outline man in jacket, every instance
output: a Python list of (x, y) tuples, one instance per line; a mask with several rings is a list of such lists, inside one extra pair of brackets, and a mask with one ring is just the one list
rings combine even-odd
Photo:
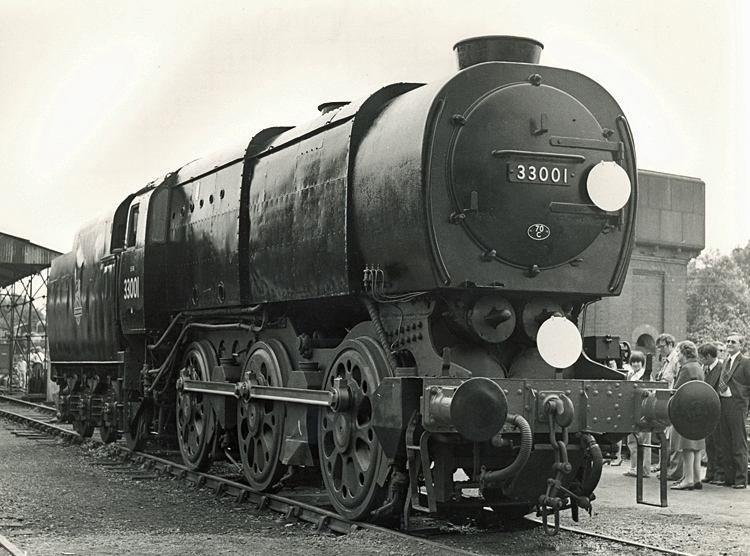
[[(663, 333), (656, 338), (656, 348), (661, 360), (661, 367), (656, 376), (655, 380), (666, 383), (667, 388), (672, 388), (680, 367), (678, 359), (680, 355), (676, 349), (676, 340), (671, 334)], [(666, 435), (669, 441), (669, 459), (667, 463), (660, 461), (660, 467), (667, 465), (666, 471), (668, 480), (675, 481), (682, 479), (682, 461), (681, 452), (677, 450), (675, 437), (673, 427), (671, 426), (666, 429)]]
[[(717, 424), (716, 429), (705, 438), (707, 464), (705, 477), (701, 481), (705, 483), (722, 484), (725, 482), (725, 478), (720, 425)], [(699, 358), (704, 366), (705, 381), (716, 391), (718, 384), (722, 369), (722, 363), (718, 356), (718, 347), (713, 343), (704, 343), (698, 349)]]
[(720, 424), (725, 474), (724, 486), (732, 486), (736, 489), (746, 489), (747, 483), (748, 449), (745, 422), (750, 396), (750, 358), (743, 356), (741, 352), (744, 342), (744, 336), (736, 333), (730, 333), (726, 340), (727, 356), (722, 368), (717, 387), (721, 405), (721, 413)]

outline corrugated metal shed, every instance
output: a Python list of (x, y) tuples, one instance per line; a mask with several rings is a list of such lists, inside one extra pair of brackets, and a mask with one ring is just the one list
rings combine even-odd
[(27, 240), (0, 232), (0, 288), (6, 287), (21, 279), (36, 273), (50, 266), (52, 260), (61, 254), (61, 253), (36, 245)]

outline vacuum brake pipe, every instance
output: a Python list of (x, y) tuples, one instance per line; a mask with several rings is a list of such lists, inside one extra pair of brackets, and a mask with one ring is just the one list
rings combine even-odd
[(531, 427), (527, 421), (519, 414), (506, 416), (506, 423), (513, 425), (520, 429), (521, 433), (521, 448), (516, 458), (512, 464), (505, 468), (493, 471), (488, 471), (483, 467), (479, 476), (480, 490), (485, 488), (494, 486), (501, 482), (514, 476), (525, 466), (529, 458), (533, 444)]

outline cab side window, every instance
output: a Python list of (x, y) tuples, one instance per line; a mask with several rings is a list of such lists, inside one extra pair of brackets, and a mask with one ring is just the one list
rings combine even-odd
[(131, 207), (128, 222), (128, 228), (127, 237), (126, 248), (134, 247), (136, 245), (137, 229), (139, 214), (139, 203)]

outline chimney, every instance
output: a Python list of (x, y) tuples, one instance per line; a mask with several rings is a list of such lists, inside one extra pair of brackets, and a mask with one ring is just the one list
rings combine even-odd
[(454, 46), (458, 58), (459, 70), (484, 62), (516, 62), (538, 64), (543, 46), (540, 42), (529, 38), (510, 36), (482, 36), (462, 40)]

